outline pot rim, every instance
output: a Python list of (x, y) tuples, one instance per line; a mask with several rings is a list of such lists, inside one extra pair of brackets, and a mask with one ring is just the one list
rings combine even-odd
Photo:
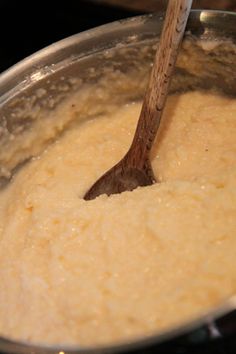
[[(102, 25), (73, 35), (53, 43), (26, 57), (1, 73), (0, 74), (0, 107), (9, 98), (16, 93), (34, 83), (59, 70), (68, 63), (61, 61), (60, 53), (63, 54), (63, 50), (80, 44), (81, 42), (113, 32), (120, 31), (125, 28), (131, 29), (136, 28), (155, 16), (162, 23), (164, 12), (131, 17)], [(209, 18), (227, 17), (236, 16), (235, 12), (230, 11), (212, 10), (195, 9), (190, 12), (189, 17), (197, 17), (199, 14), (200, 22), (204, 23)], [(55, 58), (49, 65), (41, 61), (45, 58), (49, 59), (57, 53), (57, 61), (55, 65)], [(86, 56), (90, 54), (96, 53), (98, 48), (93, 48), (93, 51), (84, 53)]]

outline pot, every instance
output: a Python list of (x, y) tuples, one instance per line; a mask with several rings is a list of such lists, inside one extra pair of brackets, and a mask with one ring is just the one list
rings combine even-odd
[[(71, 123), (66, 121), (62, 124), (55, 121), (49, 122), (54, 135), (49, 135), (41, 129), (53, 110), (65, 99), (84, 86), (101, 84), (108, 72), (118, 72), (123, 81), (132, 73), (132, 90), (123, 91), (121, 98), (116, 92), (120, 83), (114, 82), (111, 77), (109, 98), (113, 103), (142, 99), (155, 50), (155, 45), (162, 28), (163, 15), (155, 14), (122, 20), (87, 31), (56, 43), (40, 51), (17, 64), (0, 76), (0, 188), (5, 188), (14, 173), (30, 159), (40, 153), (52, 140), (57, 138)], [(191, 12), (187, 26), (185, 38), (179, 57), (170, 92), (191, 90), (197, 88), (209, 89), (214, 88), (227, 95), (236, 96), (236, 75), (235, 71), (236, 57), (236, 24), (236, 14), (228, 12), (195, 10)], [(214, 353), (224, 353), (222, 337), (232, 341), (236, 332), (236, 297), (231, 297), (218, 308), (214, 309), (191, 322), (186, 323), (178, 327), (132, 342), (121, 343), (108, 347), (91, 348), (69, 347), (54, 347), (35, 345), (23, 342), (16, 342), (6, 338), (0, 338), (0, 353), (64, 354), (81, 353), (126, 353), (130, 352), (143, 353), (186, 353), (190, 351), (202, 353), (210, 345)], [(83, 105), (93, 104), (94, 97), (90, 97), (90, 103), (81, 99), (80, 108), (83, 112)], [(107, 98), (95, 97), (101, 107)], [(35, 134), (31, 140), (24, 138), (30, 136), (33, 130)]]

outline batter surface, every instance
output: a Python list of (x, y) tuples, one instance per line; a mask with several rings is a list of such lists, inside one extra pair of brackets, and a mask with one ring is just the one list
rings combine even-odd
[(114, 109), (112, 113), (83, 123), (66, 132), (39, 157), (35, 159), (22, 169), (0, 196), (0, 333), (11, 338), (41, 343), (90, 345), (105, 344), (151, 334), (193, 318), (221, 303), (226, 298), (236, 292), (236, 268), (235, 264), (236, 234), (236, 101), (209, 93), (194, 92), (169, 97), (158, 142), (153, 150), (152, 163), (155, 174), (161, 183), (108, 197), (103, 195), (92, 201), (84, 202), (83, 195), (98, 177), (122, 157), (131, 142), (141, 105), (136, 103)]

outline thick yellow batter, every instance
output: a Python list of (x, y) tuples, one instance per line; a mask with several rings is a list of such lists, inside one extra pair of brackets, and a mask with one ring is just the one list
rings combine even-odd
[(150, 334), (190, 319), (215, 306), (236, 291), (236, 268), (235, 264), (236, 240), (236, 100), (225, 98), (209, 93), (192, 92), (169, 98), (158, 143), (153, 150), (152, 163), (156, 175), (162, 183), (109, 197), (103, 195), (95, 200), (86, 202), (81, 198), (96, 179), (122, 157), (130, 144), (140, 109), (140, 104), (130, 104), (114, 110), (113, 114), (85, 122), (67, 132), (41, 155), (21, 170), (0, 197), (0, 334), (14, 338), (43, 343), (61, 343), (87, 345), (105, 344)]

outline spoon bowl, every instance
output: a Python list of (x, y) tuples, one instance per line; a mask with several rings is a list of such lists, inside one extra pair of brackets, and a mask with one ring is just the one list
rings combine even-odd
[(141, 169), (136, 166), (132, 166), (128, 159), (127, 155), (116, 165), (109, 170), (99, 179), (96, 182), (85, 195), (83, 199), (88, 200), (94, 199), (100, 195), (104, 194), (108, 195), (121, 193), (125, 191), (132, 191), (138, 187), (150, 185), (156, 182), (152, 169), (150, 162), (147, 159), (145, 164)]

